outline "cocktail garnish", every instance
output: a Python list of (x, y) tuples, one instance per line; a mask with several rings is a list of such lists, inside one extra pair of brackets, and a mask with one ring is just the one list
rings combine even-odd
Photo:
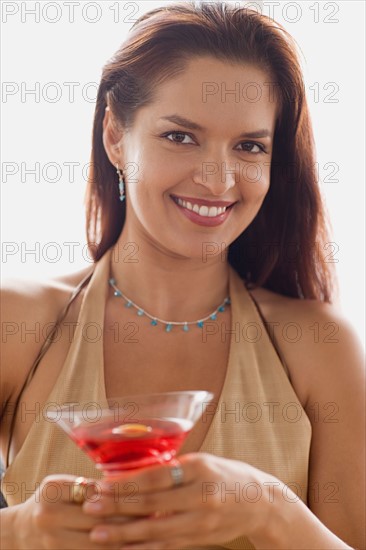
[(125, 435), (131, 437), (137, 437), (145, 435), (147, 433), (152, 431), (152, 427), (141, 424), (133, 423), (123, 424), (112, 429), (112, 434), (120, 434)]

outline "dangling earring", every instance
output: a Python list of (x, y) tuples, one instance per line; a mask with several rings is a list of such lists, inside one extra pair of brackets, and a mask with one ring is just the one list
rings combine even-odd
[(122, 172), (119, 170), (118, 163), (116, 165), (116, 171), (118, 175), (119, 179), (119, 183), (120, 201), (122, 201), (125, 199), (124, 184), (125, 183), (124, 180)]

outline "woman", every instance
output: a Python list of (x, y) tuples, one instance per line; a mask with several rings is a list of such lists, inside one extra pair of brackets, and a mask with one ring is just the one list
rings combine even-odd
[[(8, 338), (3, 361), (4, 428), (2, 450), (7, 469), (1, 486), (10, 507), (2, 511), (3, 548), (340, 548), (365, 548), (362, 499), (363, 373), (360, 348), (354, 334), (332, 305), (332, 276), (323, 255), (327, 241), (326, 222), (316, 181), (313, 139), (300, 68), (292, 39), (274, 22), (254, 12), (218, 4), (172, 5), (147, 13), (134, 26), (127, 41), (105, 67), (98, 93), (93, 133), (92, 170), (88, 189), (87, 214), (88, 240), (96, 262), (94, 268), (40, 287), (12, 288), (4, 293), (4, 321), (50, 328), (57, 318), (59, 323), (46, 342)], [(154, 466), (124, 476), (119, 486), (91, 485), (93, 498), (80, 499), (80, 475), (91, 481), (99, 476), (84, 454), (41, 414), (49, 402), (97, 401), (109, 396), (203, 388), (214, 393), (214, 406), (197, 424), (180, 450), (180, 467)], [(138, 486), (138, 499), (129, 499), (130, 482)]]

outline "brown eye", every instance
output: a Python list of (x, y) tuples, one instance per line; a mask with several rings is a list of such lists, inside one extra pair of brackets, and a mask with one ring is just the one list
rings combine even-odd
[[(242, 149), (242, 151), (249, 152), (254, 154), (258, 154), (262, 152), (265, 152), (263, 147), (260, 145), (256, 143), (252, 142), (243, 142), (239, 145), (246, 147)], [(257, 148), (257, 150), (253, 150), (253, 148)]]
[[(189, 135), (189, 134), (183, 132), (173, 131), (175, 132), (170, 132), (164, 135), (163, 137), (165, 137), (169, 139), (172, 143), (179, 144), (191, 144), (189, 143), (184, 143), (184, 139), (188, 137), (188, 138), (192, 140), (192, 139)], [(178, 138), (179, 139), (171, 139), (167, 136), (174, 136)]]

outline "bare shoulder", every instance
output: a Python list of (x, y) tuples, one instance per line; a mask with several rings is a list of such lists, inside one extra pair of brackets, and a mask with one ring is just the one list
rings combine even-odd
[(292, 384), (303, 405), (312, 427), (312, 437), (309, 461), (308, 505), (314, 514), (333, 532), (352, 547), (365, 548), (365, 542), (363, 526), (365, 514), (365, 489), (366, 485), (364, 463), (366, 455), (365, 442), (365, 373), (364, 350), (353, 327), (336, 306), (313, 300), (299, 300), (285, 297), (261, 288), (251, 291), (272, 331), (275, 342), (289, 370)]
[(324, 315), (341, 316), (340, 310), (334, 305), (316, 300), (294, 298), (282, 295), (262, 287), (258, 287), (250, 291), (256, 300), (270, 315), (287, 322), (289, 317), (295, 315), (297, 321), (307, 321), (314, 316)]
[(13, 394), (27, 375), (32, 364), (50, 329), (67, 302), (73, 291), (80, 281), (90, 272), (91, 267), (68, 275), (46, 280), (39, 281), (15, 279), (10, 279), (4, 282), (1, 289), (1, 309), (2, 331), (1, 368), (2, 372), (1, 381), (1, 401), (3, 405)]
[(77, 272), (50, 279), (38, 280), (8, 279), (2, 284), (1, 291), (1, 302), (2, 320), (7, 321), (14, 320), (14, 322), (19, 322), (36, 317), (41, 319), (54, 318), (54, 314), (58, 312), (60, 307), (77, 285), (91, 270), (89, 267)]
[(344, 380), (353, 373), (356, 378), (363, 373), (363, 350), (353, 326), (344, 316), (337, 306), (316, 300), (305, 300), (287, 297), (263, 288), (257, 288), (250, 291), (260, 308), (267, 325), (268, 330), (278, 350), (290, 373), (291, 380), (304, 406), (310, 401), (313, 394), (324, 386), (334, 385), (337, 380)]

